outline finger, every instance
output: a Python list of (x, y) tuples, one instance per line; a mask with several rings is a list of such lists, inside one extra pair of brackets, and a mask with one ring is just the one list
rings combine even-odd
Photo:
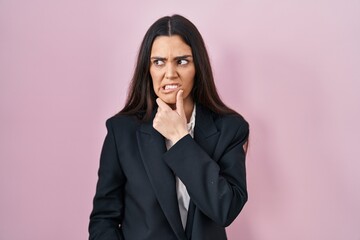
[(183, 104), (183, 91), (182, 89), (177, 92), (176, 101), (176, 110), (178, 114), (182, 117), (186, 118)]
[(153, 121), (153, 128), (157, 130), (158, 130), (158, 128), (160, 125), (159, 114), (157, 113), (154, 118)]
[(171, 111), (171, 108), (163, 101), (159, 98), (157, 98), (156, 101), (160, 109), (166, 110), (164, 109), (170, 109)]

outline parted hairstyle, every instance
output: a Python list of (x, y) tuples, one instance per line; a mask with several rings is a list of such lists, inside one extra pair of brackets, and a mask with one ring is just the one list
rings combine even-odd
[(117, 114), (132, 115), (137, 115), (140, 119), (145, 121), (150, 119), (153, 111), (157, 106), (155, 101), (157, 97), (153, 89), (152, 79), (150, 73), (150, 58), (152, 46), (155, 39), (160, 36), (171, 36), (175, 35), (180, 36), (185, 43), (191, 47), (195, 69), (195, 76), (193, 88), (191, 92), (194, 102), (202, 104), (214, 112), (220, 114), (236, 114), (236, 112), (225, 105), (218, 95), (214, 81), (213, 74), (208, 54), (202, 36), (194, 24), (184, 17), (179, 15), (164, 16), (150, 26), (144, 37), (139, 50), (135, 70), (130, 85), (126, 102), (124, 108)]

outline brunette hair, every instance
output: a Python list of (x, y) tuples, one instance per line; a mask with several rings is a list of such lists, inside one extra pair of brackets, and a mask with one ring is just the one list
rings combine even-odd
[(160, 18), (154, 23), (150, 27), (146, 33), (141, 44), (138, 55), (135, 70), (130, 85), (127, 99), (124, 107), (118, 114), (132, 115), (136, 115), (142, 120), (149, 120), (156, 105), (156, 96), (153, 89), (151, 76), (149, 71), (150, 67), (150, 58), (151, 50), (154, 40), (159, 36), (168, 36), (177, 35), (181, 37), (186, 44), (190, 46), (193, 56), (195, 68), (195, 74), (194, 85), (191, 93), (195, 103), (201, 104), (217, 114), (236, 114), (236, 112), (225, 105), (220, 98), (217, 92), (209, 58), (202, 36), (194, 24), (184, 17), (179, 15), (173, 15)]

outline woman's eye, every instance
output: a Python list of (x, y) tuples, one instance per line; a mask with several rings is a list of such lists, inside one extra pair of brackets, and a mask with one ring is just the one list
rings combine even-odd
[(180, 59), (178, 62), (179, 65), (186, 65), (189, 61), (185, 59)]
[(159, 59), (155, 60), (154, 59), (153, 63), (158, 66), (160, 66), (164, 65), (164, 61)]

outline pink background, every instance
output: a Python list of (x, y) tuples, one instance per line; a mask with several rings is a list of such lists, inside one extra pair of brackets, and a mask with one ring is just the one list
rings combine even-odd
[(218, 89), (225, 102), (243, 114), (251, 124), (251, 141), (247, 164), (248, 172), (249, 201), (240, 215), (228, 230), (229, 240), (360, 240), (360, 234), (360, 138), (360, 2), (355, 0), (335, 1), (265, 1), (208, 1), (118, 1), (70, 0), (58, 1), (36, 0), (1, 0), (0, 6), (0, 240), (43, 240), (86, 239), (88, 220), (95, 188), (100, 151), (105, 134), (105, 120), (119, 110), (123, 105), (129, 81), (133, 71), (136, 53), (143, 35), (152, 22), (164, 15), (179, 13), (189, 18), (197, 25), (207, 44), (214, 69)]

